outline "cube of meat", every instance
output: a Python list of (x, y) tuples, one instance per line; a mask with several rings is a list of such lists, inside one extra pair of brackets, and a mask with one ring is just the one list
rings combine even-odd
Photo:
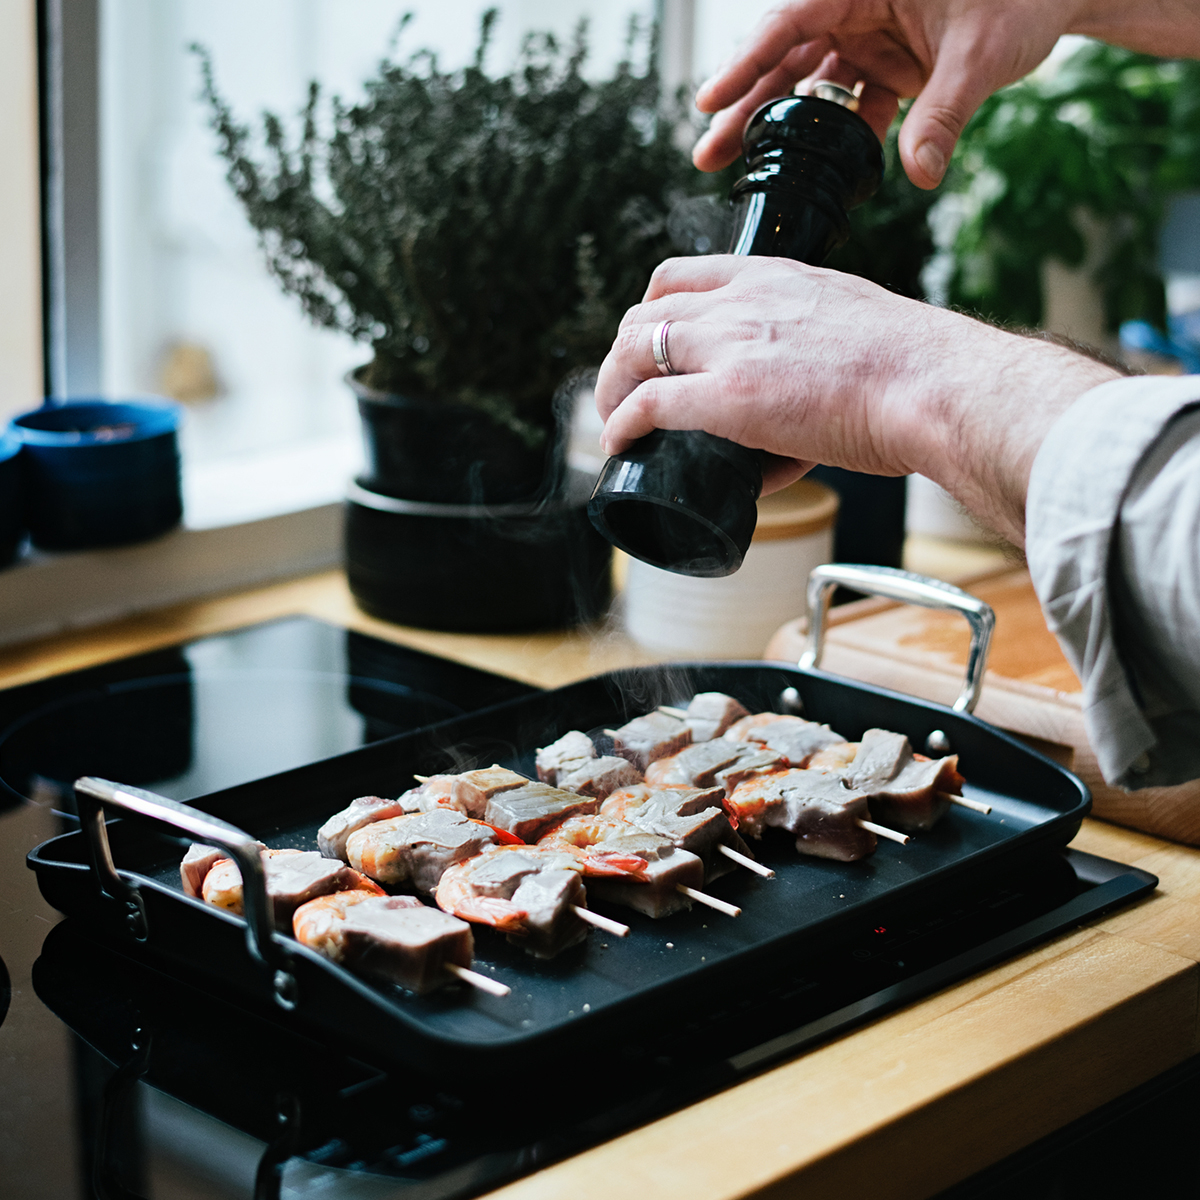
[(871, 729), (864, 734), (859, 750), (845, 775), (848, 784), (866, 793), (872, 814), (879, 822), (904, 831), (930, 830), (951, 804), (948, 796), (961, 794), (963, 780), (957, 771), (957, 755), (935, 760), (914, 754), (905, 735), (879, 729)]
[(697, 743), (686, 747), (679, 753), (652, 763), (646, 771), (646, 782), (656, 787), (713, 787), (717, 773), (732, 764), (749, 748), (744, 744), (731, 742), (722, 738)]
[[(266, 888), (276, 927), (290, 928), (293, 914), (300, 905), (317, 897), (341, 891), (362, 890), (381, 895), (382, 889), (357, 871), (339, 861), (325, 858), (315, 851), (281, 849), (262, 851)], [(202, 896), (205, 901), (240, 915), (243, 911), (243, 887), (239, 868), (233, 859), (221, 859), (209, 870), (202, 885)]]
[(376, 796), (366, 796), (354, 799), (348, 807), (329, 818), (318, 831), (318, 848), (324, 857), (347, 861), (346, 842), (350, 835), (370, 823), (400, 815), (406, 811), (402, 799), (387, 799)]
[(526, 782), (525, 786), (498, 794), (489, 801), (485, 818), (488, 824), (511, 833), (525, 842), (534, 842), (552, 825), (572, 815), (596, 813), (599, 802), (595, 797), (553, 787), (543, 783)]
[(559, 785), (559, 773), (565, 776), (586, 766), (588, 761), (597, 757), (595, 745), (585, 733), (573, 729), (549, 745), (537, 750), (536, 761), (538, 779), (553, 786)]
[(778, 792), (781, 803), (768, 808), (765, 819), (768, 825), (785, 829), (796, 837), (796, 849), (803, 854), (843, 861), (853, 861), (875, 852), (876, 836), (857, 822), (869, 816), (866, 795), (847, 788), (840, 777), (831, 773), (809, 770), (791, 770), (769, 778), (770, 786)]
[(613, 753), (629, 760), (644, 774), (650, 763), (677, 753), (692, 741), (692, 732), (685, 722), (662, 712), (654, 712), (630, 721), (613, 732)]
[(588, 927), (574, 911), (576, 907), (586, 908), (587, 897), (580, 872), (564, 867), (542, 870), (526, 876), (512, 894), (511, 901), (526, 912), (522, 930), (509, 931), (505, 936), (509, 942), (519, 946), (535, 957), (548, 959), (586, 939)]
[[(228, 857), (227, 852), (214, 846), (194, 842), (185, 854), (180, 866), (181, 880), (184, 893), (190, 897), (201, 898), (203, 882), (212, 866), (217, 862)], [(263, 843), (255, 842), (258, 849), (264, 852), (267, 848)]]
[(712, 807), (722, 807), (725, 798), (723, 789), (719, 787), (700, 788), (682, 787), (653, 787), (643, 784), (623, 789), (610, 795), (601, 806), (601, 814), (624, 820), (634, 820), (638, 811), (645, 806), (652, 805), (680, 816), (690, 816)]
[(470, 860), (447, 870), (435, 896), (440, 907), (465, 919), (490, 924), (506, 932), (510, 939), (535, 957), (548, 958), (585, 939), (588, 927), (575, 913), (575, 907), (587, 907), (579, 863), (569, 854), (527, 846), (495, 846)]
[(699, 889), (704, 883), (704, 864), (698, 856), (675, 847), (668, 838), (634, 830), (627, 834), (615, 837), (605, 842), (604, 847), (623, 854), (640, 857), (647, 863), (644, 872), (638, 877), (605, 877), (591, 880), (591, 889), (594, 897), (631, 908), (653, 918), (665, 917), (691, 907), (691, 900), (677, 890), (679, 884)]
[(720, 692), (706, 692), (694, 695), (687, 707), (685, 720), (692, 732), (692, 741), (698, 743), (722, 736), (729, 727), (739, 720), (749, 715), (745, 707), (732, 697)]
[(615, 790), (641, 782), (641, 772), (627, 759), (615, 756), (604, 756), (588, 760), (564, 776), (562, 768), (558, 772), (558, 787), (602, 800)]
[(791, 717), (759, 726), (749, 732), (749, 740), (761, 742), (769, 749), (781, 755), (792, 767), (805, 767), (815, 753), (825, 748), (845, 742), (845, 738), (825, 725)]
[(405, 812), (429, 812), (439, 808), (453, 809), (472, 819), (483, 819), (487, 805), (492, 797), (504, 791), (516, 789), (530, 782), (526, 777), (493, 763), (491, 767), (478, 769), (454, 775), (444, 774), (432, 776), (426, 782), (404, 794), (400, 799)]
[[(343, 962), (345, 946), (344, 930), (347, 914), (353, 906), (373, 898), (373, 893), (358, 890), (328, 894), (307, 902), (298, 908), (293, 917), (293, 933), (298, 941), (338, 963)], [(425, 907), (420, 899), (410, 896), (389, 897), (395, 903), (395, 907)]]
[(668, 839), (679, 849), (696, 855), (704, 862), (706, 882), (735, 870), (735, 864), (716, 849), (720, 845), (726, 845), (731, 849), (753, 858), (748, 847), (731, 825), (723, 807), (709, 807), (698, 812), (682, 813), (671, 803), (666, 792), (660, 792), (649, 802), (641, 807), (627, 819), (639, 829)]
[(420, 994), (454, 980), (445, 967), (447, 963), (469, 968), (473, 955), (473, 936), (468, 924), (446, 913), (407, 898), (380, 896), (340, 907), (330, 904), (331, 914), (306, 912), (308, 904), (296, 914), (296, 938), (342, 963), (357, 973), (391, 982)]
[(742, 717), (729, 726), (721, 736), (729, 740), (741, 742), (759, 740), (755, 735), (754, 731), (766, 725), (792, 721), (802, 721), (802, 718), (769, 712), (763, 712)]
[(430, 811), (403, 815), (370, 824), (352, 834), (346, 845), (350, 864), (369, 877), (389, 885), (410, 884), (418, 890), (432, 894), (447, 867), (477, 854), (498, 840), (495, 831), (484, 823), (470, 819), (451, 809), (435, 809)]
[(745, 781), (783, 769), (786, 765), (782, 756), (773, 751), (746, 745), (733, 764), (717, 772), (715, 776), (715, 784), (723, 788), (727, 795), (731, 795), (736, 788)]

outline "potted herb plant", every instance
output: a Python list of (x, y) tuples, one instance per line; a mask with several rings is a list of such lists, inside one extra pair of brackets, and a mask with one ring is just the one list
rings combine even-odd
[(585, 28), (565, 47), (548, 34), (529, 35), (513, 72), (489, 76), (483, 65), (496, 15), (486, 14), (473, 63), (447, 72), (430, 51), (382, 64), (358, 104), (324, 103), (314, 81), (294, 137), (276, 115), (264, 116), (261, 144), (222, 99), (202, 50), (206, 97), (232, 187), (261, 240), (270, 271), (314, 322), (347, 333), (371, 347), (372, 358), (349, 376), (364, 423), (368, 467), (351, 492), (346, 527), (348, 577), (358, 603), (378, 616), (431, 627), (490, 631), (563, 624), (599, 616), (609, 600), (609, 549), (585, 518), (586, 491), (565, 467), (565, 385), (603, 359), (626, 308), (639, 300), (654, 265), (677, 250), (667, 226), (673, 207), (715, 184), (693, 170), (660, 87), (654, 37), (632, 31), (626, 57), (607, 80), (587, 79)]
[(948, 186), (954, 192), (940, 240), (954, 257), (946, 300), (1005, 323), (1035, 327), (1043, 318), (1042, 266), (1051, 258), (1076, 268), (1088, 257), (1087, 223), (1103, 228), (1104, 240), (1093, 272), (1110, 330), (1133, 318), (1162, 325), (1165, 313), (1158, 241), (1171, 196), (1200, 186), (1200, 63), (1162, 60), (1093, 42), (1079, 49), (1052, 74), (1032, 77), (990, 96), (963, 134)]

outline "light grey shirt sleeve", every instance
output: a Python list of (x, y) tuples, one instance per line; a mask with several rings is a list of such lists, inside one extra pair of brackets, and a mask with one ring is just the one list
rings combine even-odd
[(1109, 782), (1131, 788), (1172, 785), (1200, 777), (1200, 376), (1131, 378), (1108, 382), (1082, 395), (1053, 426), (1035, 460), (1026, 504), (1026, 551), (1033, 582), (1047, 620), (1082, 683), (1085, 722), (1103, 774)]

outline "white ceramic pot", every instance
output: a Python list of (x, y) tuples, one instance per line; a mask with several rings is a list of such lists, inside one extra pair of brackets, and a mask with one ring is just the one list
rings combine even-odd
[(803, 479), (759, 501), (759, 521), (741, 569), (727, 578), (697, 578), (670, 573), (631, 558), (628, 564), (623, 600), (625, 629), (636, 641), (649, 649), (675, 657), (714, 658), (758, 658), (779, 625), (805, 613), (805, 594), (809, 572), (816, 566), (831, 561), (833, 532), (839, 502), (835, 492), (819, 484)]

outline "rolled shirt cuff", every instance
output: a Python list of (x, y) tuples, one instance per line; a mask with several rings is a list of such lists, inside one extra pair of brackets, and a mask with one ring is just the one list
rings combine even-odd
[(1132, 676), (1121, 660), (1113, 635), (1113, 605), (1109, 577), (1121, 507), (1138, 465), (1176, 414), (1200, 401), (1200, 376), (1131, 378), (1109, 381), (1085, 393), (1054, 423), (1033, 464), (1026, 505), (1026, 554), (1033, 583), (1049, 626), (1082, 683), (1084, 717), (1089, 736), (1105, 780), (1130, 788), (1150, 785), (1150, 757), (1157, 740), (1140, 702)]

